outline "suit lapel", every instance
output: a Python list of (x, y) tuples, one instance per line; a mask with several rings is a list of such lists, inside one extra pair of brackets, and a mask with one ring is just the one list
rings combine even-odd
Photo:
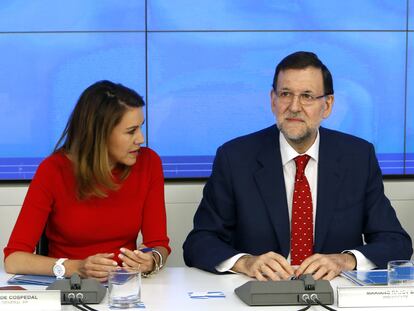
[(326, 129), (320, 128), (320, 141), (318, 167), (317, 205), (316, 213), (315, 234), (315, 239), (314, 252), (319, 253), (323, 248), (323, 244), (329, 229), (329, 226), (332, 225), (332, 220), (337, 202), (338, 194), (340, 190), (341, 178), (343, 173), (340, 168), (340, 160), (341, 154), (335, 141), (327, 131)]
[(289, 220), (286, 195), (279, 143), (278, 135), (279, 133), (275, 125), (268, 133), (264, 140), (262, 149), (259, 153), (257, 159), (259, 167), (254, 176), (260, 193), (264, 201), (281, 248), (281, 254), (286, 257), (288, 255), (290, 248), (290, 237)]

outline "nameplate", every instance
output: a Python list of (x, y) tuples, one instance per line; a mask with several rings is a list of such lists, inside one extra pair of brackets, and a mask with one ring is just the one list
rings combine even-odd
[(338, 307), (387, 307), (410, 306), (414, 306), (414, 286), (346, 286), (346, 287), (337, 287)]
[(60, 290), (0, 290), (0, 310), (15, 311), (32, 311), (34, 310), (39, 311), (60, 311), (61, 307)]

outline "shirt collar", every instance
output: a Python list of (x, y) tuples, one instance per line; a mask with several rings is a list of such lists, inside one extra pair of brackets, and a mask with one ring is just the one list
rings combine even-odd
[[(285, 165), (296, 157), (300, 155), (292, 146), (290, 146), (285, 137), (280, 131), (279, 133), (279, 138), (280, 148), (282, 163), (283, 167)], [(318, 162), (319, 151), (319, 147), (320, 139), (319, 130), (318, 130), (316, 139), (315, 140), (311, 147), (304, 153), (308, 155), (317, 162)]]

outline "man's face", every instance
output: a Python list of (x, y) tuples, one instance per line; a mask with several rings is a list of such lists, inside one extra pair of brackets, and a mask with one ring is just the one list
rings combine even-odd
[(277, 82), (276, 91), (272, 89), (271, 96), (271, 107), (276, 119), (278, 127), (292, 147), (301, 153), (306, 151), (313, 143), (316, 137), (321, 121), (329, 116), (331, 112), (334, 100), (333, 95), (329, 95), (315, 99), (311, 99), (319, 96), (324, 95), (324, 90), (322, 72), (320, 69), (313, 67), (308, 67), (304, 69), (290, 69), (279, 72)]

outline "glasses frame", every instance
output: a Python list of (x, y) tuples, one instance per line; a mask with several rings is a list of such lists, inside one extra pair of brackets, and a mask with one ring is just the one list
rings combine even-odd
[[(277, 98), (282, 102), (291, 103), (294, 101), (295, 97), (298, 97), (298, 99), (302, 106), (307, 106), (311, 105), (316, 101), (324, 97), (332, 95), (333, 94), (324, 94), (317, 96), (313, 96), (312, 94), (304, 93), (295, 94), (295, 93), (288, 91), (278, 91), (274, 89)], [(288, 97), (279, 96), (281, 95), (279, 94), (283, 92), (290, 93), (292, 96), (288, 98)], [(312, 97), (310, 99), (304, 100), (302, 96), (305, 95)]]

